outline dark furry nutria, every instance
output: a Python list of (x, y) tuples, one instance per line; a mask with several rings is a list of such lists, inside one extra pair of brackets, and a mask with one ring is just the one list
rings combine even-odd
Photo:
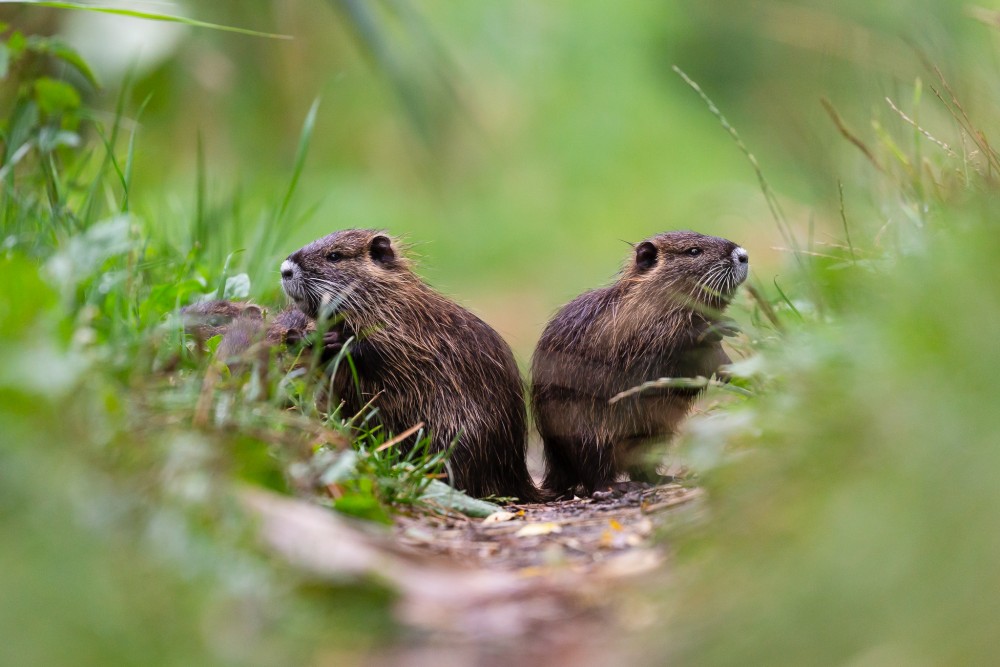
[(326, 342), (328, 347), (339, 347), (345, 337), (355, 337), (350, 350), (358, 381), (356, 388), (345, 364), (334, 379), (334, 390), (345, 403), (345, 414), (353, 414), (370, 402), (378, 411), (378, 418), (389, 433), (399, 434), (422, 421), (436, 450), (444, 450), (457, 441), (450, 460), (450, 483), (474, 496), (515, 496), (524, 502), (538, 499), (525, 462), (526, 421), (522, 382), (511, 349), (496, 332), (476, 316), (432, 289), (414, 274), (397, 241), (381, 231), (350, 229), (328, 235), (291, 254), (281, 267), (283, 289), (310, 318), (332, 317), (343, 330)]
[(642, 444), (671, 435), (700, 390), (687, 388), (658, 388), (609, 402), (617, 394), (653, 379), (708, 377), (729, 360), (721, 345), (716, 320), (748, 273), (747, 251), (728, 240), (687, 231), (661, 233), (636, 245), (618, 280), (612, 285), (583, 294), (561, 309), (545, 328), (532, 361), (532, 397), (535, 420), (543, 440), (546, 457), (545, 491), (558, 495), (572, 494), (579, 485), (587, 494), (613, 486), (622, 471), (633, 472), (633, 480), (648, 478), (649, 470), (642, 465)]

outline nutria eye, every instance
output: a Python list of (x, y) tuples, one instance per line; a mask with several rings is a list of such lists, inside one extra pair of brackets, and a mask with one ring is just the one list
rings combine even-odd
[(693, 247), (686, 250), (685, 253), (686, 255), (694, 257), (700, 255), (702, 252), (701, 248)]
[(326, 259), (331, 262), (336, 262), (342, 259), (344, 256), (340, 253), (335, 251), (326, 255)]

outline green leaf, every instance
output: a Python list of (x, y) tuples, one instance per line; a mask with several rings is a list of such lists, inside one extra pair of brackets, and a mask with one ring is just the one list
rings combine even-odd
[(38, 137), (38, 150), (43, 153), (48, 153), (61, 146), (76, 147), (81, 144), (81, 137), (76, 133), (47, 126), (40, 129)]
[(24, 51), (26, 47), (27, 41), (23, 34), (19, 31), (15, 31), (11, 35), (7, 43), (12, 59), (18, 58)]
[(222, 296), (221, 298), (228, 300), (239, 300), (248, 298), (250, 293), (251, 283), (248, 274), (241, 273), (234, 276), (228, 277), (226, 281)]
[(80, 94), (73, 87), (65, 82), (47, 77), (41, 77), (34, 82), (35, 99), (42, 113), (51, 116), (79, 109), (81, 102)]
[(232, 455), (236, 470), (237, 477), (242, 480), (266, 488), (281, 492), (285, 491), (287, 487), (284, 481), (279, 461), (272, 453), (269, 447), (252, 438), (241, 437), (236, 439), (232, 446)]
[(145, 323), (150, 323), (160, 320), (164, 313), (168, 313), (192, 301), (194, 296), (204, 292), (204, 282), (196, 278), (189, 278), (183, 280), (169, 281), (162, 284), (152, 286), (148, 295), (138, 306), (140, 320)]
[(357, 453), (353, 450), (347, 450), (337, 455), (334, 460), (324, 471), (320, 477), (320, 483), (326, 485), (342, 483), (357, 476)]
[(31, 142), (33, 133), (38, 123), (39, 117), (38, 105), (31, 99), (21, 99), (9, 117), (7, 135), (5, 139), (6, 154), (4, 156), (5, 165), (9, 164), (15, 154), (22, 146)]
[(472, 517), (483, 518), (502, 509), (499, 505), (485, 501), (473, 498), (439, 480), (432, 480), (420, 498), (421, 501), (430, 502), (436, 505), (451, 509)]
[(10, 52), (6, 43), (0, 42), (0, 79), (4, 79), (8, 76), (10, 61)]
[(129, 235), (130, 221), (129, 216), (120, 216), (95, 224), (84, 233), (71, 237), (64, 250), (56, 255), (47, 263), (48, 272), (60, 285), (67, 287), (77, 284), (91, 277), (100, 270), (105, 261), (113, 257), (127, 253), (133, 246), (133, 242)]
[(0, 291), (0, 347), (7, 345), (13, 340), (32, 336), (38, 321), (48, 309), (56, 303), (54, 291), (41, 279), (36, 262), (16, 256), (8, 258), (0, 258), (0, 273), (3, 277), (3, 287)]
[(392, 519), (375, 496), (368, 493), (350, 493), (334, 501), (333, 506), (339, 512), (355, 517), (388, 525), (392, 523)]
[(26, 41), (27, 48), (39, 53), (51, 55), (71, 65), (81, 73), (92, 86), (99, 87), (99, 82), (89, 65), (79, 54), (75, 49), (58, 39), (38, 36), (29, 36)]

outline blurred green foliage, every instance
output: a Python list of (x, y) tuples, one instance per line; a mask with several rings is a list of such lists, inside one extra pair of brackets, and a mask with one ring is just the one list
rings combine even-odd
[[(995, 195), (936, 212), (923, 247), (899, 257), (891, 270), (853, 276), (851, 302), (837, 318), (807, 329), (767, 355), (768, 370), (781, 380), (779, 390), (727, 416), (739, 426), (727, 429), (722, 420), (707, 430), (724, 429), (739, 456), (704, 475), (713, 499), (711, 520), (696, 536), (685, 536), (675, 626), (670, 650), (682, 664), (845, 664), (897, 665), (990, 664), (995, 651), (992, 619), (998, 610), (996, 563), (1000, 557), (995, 510), (1000, 494), (994, 480), (1000, 419), (996, 410), (1000, 347), (994, 338), (1000, 329), (1000, 287), (990, 267), (1000, 249)], [(705, 443), (691, 440), (695, 452)]]
[[(225, 441), (147, 412), (139, 384), (124, 384), (109, 372), (107, 352), (123, 352), (120, 344), (80, 350), (58, 327), (64, 316), (57, 293), (40, 277), (36, 264), (17, 257), (0, 260), (5, 289), (0, 290), (0, 419), (3, 431), (0, 458), (0, 658), (4, 664), (172, 664), (284, 664), (325, 650), (350, 651), (365, 646), (369, 636), (387, 632), (386, 593), (375, 585), (319, 586), (255, 552), (250, 524), (234, 504), (228, 470), (253, 459), (225, 447)], [(263, 451), (258, 441), (252, 453)]]
[[(349, 492), (332, 504), (349, 513), (386, 521), (385, 500), (412, 502), (435, 467), (371, 455), (343, 477), (323, 446), (297, 461), (268, 440), (300, 429), (280, 410), (289, 396), (305, 413), (311, 397), (293, 380), (269, 388), (270, 401), (241, 400), (261, 388), (222, 376), (217, 394), (169, 313), (199, 297), (230, 292), (277, 304), (277, 266), (284, 255), (317, 236), (347, 226), (383, 226), (412, 240), (423, 275), (498, 326), (525, 360), (549, 312), (567, 299), (610, 278), (634, 239), (681, 226), (735, 238), (751, 252), (756, 296), (742, 295), (731, 312), (744, 326), (737, 383), (754, 396), (710, 395), (711, 409), (691, 421), (683, 449), (709, 491), (708, 518), (671, 536), (681, 558), (670, 585), (656, 591), (670, 612), (634, 649), (652, 664), (976, 664), (992, 662), (997, 576), (997, 462), (1000, 286), (991, 265), (1000, 252), (993, 125), (997, 122), (995, 9), (924, 0), (884, 2), (529, 2), (256, 2), (219, 1), (186, 7), (204, 21), (294, 36), (286, 41), (37, 7), (7, 6), (0, 61), (3, 157), (0, 250), (0, 656), (9, 663), (280, 664), (363, 649), (385, 638), (391, 594), (368, 582), (346, 587), (309, 582), (260, 553), (231, 493), (241, 483), (288, 491), (294, 461)], [(676, 63), (703, 88), (738, 130), (776, 191), (799, 253), (786, 248), (750, 165), (698, 96), (670, 69)], [(190, 416), (204, 393), (241, 398), (201, 424)], [(145, 61), (110, 52), (135, 35), (148, 49)]]

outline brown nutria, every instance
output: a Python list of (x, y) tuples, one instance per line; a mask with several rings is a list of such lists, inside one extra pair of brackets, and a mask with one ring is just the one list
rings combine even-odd
[(665, 232), (639, 243), (614, 284), (582, 294), (559, 311), (545, 328), (532, 359), (532, 408), (546, 456), (545, 491), (557, 495), (571, 495), (579, 485), (587, 494), (613, 487), (621, 472), (630, 471), (634, 482), (650, 478), (648, 467), (642, 466), (642, 446), (654, 439), (670, 437), (701, 389), (670, 387), (641, 392), (610, 402), (617, 394), (653, 379), (708, 377), (730, 361), (722, 348), (717, 319), (748, 272), (748, 252), (731, 241), (687, 231)]
[(221, 300), (213, 300), (187, 306), (181, 310), (182, 320), (186, 331), (194, 336), (199, 348), (204, 347), (205, 341), (217, 335), (223, 336), (216, 351), (217, 358), (231, 365), (245, 361), (255, 353), (260, 353), (265, 361), (271, 347), (285, 343), (294, 344), (303, 341), (315, 330), (315, 323), (297, 308), (287, 308), (270, 320), (266, 319), (266, 311), (261, 307), (252, 303)]
[[(345, 414), (354, 414), (370, 402), (377, 410), (377, 418), (388, 433), (399, 434), (423, 421), (436, 452), (455, 444), (449, 462), (450, 483), (474, 496), (514, 496), (525, 502), (540, 498), (526, 467), (526, 416), (522, 381), (510, 347), (491, 327), (467, 310), (432, 289), (413, 272), (397, 241), (379, 230), (347, 229), (324, 237), (291, 254), (281, 266), (283, 289), (302, 311), (312, 319), (334, 318), (342, 329), (325, 346), (337, 349), (347, 337), (355, 338), (349, 349), (357, 379), (344, 364), (333, 379), (333, 389), (345, 404)], [(413, 446), (413, 437), (400, 446)]]

